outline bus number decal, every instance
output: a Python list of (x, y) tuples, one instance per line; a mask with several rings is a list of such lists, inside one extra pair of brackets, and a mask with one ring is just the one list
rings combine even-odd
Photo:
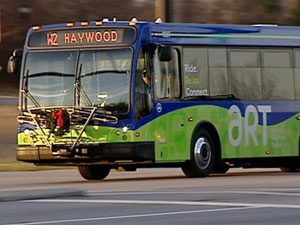
[(256, 147), (259, 145), (260, 140), (257, 136), (257, 131), (259, 124), (259, 113), (262, 117), (263, 137), (262, 143), (265, 147), (267, 144), (267, 113), (271, 113), (271, 106), (265, 105), (259, 105), (256, 107), (253, 105), (248, 105), (245, 110), (245, 117), (243, 125), (242, 114), (240, 108), (236, 105), (232, 105), (229, 109), (229, 115), (234, 117), (229, 124), (228, 131), (228, 135), (231, 145), (236, 147), (241, 145), (243, 140), (247, 147), (250, 143), (250, 138)]
[(48, 33), (47, 36), (47, 45), (50, 46), (57, 46), (58, 44), (58, 34), (55, 32), (51, 33)]

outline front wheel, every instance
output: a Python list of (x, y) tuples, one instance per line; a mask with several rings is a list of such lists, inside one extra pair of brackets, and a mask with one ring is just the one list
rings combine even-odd
[(182, 168), (183, 171), (186, 176), (191, 178), (198, 177), (205, 177), (209, 175), (213, 170), (214, 166), (216, 162), (217, 151), (216, 146), (212, 137), (208, 131), (203, 129), (202, 129), (198, 131), (198, 133), (194, 136), (196, 137), (192, 140), (191, 151), (191, 160), (185, 164)]
[(107, 177), (110, 171), (110, 169), (111, 168), (98, 165), (90, 165), (86, 166), (78, 166), (78, 169), (81, 176), (87, 180), (102, 180)]

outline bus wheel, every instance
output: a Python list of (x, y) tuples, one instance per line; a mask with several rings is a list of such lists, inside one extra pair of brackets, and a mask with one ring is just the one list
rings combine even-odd
[(110, 171), (110, 169), (111, 168), (97, 165), (90, 165), (88, 166), (78, 166), (78, 169), (81, 176), (87, 180), (102, 180), (105, 178), (106, 178)]
[(190, 178), (199, 177), (205, 177), (209, 175), (213, 170), (214, 165), (216, 160), (216, 147), (211, 136), (207, 130), (201, 129), (197, 134), (192, 142), (191, 151), (191, 161), (187, 162), (182, 168), (183, 171), (187, 177), (192, 177)]
[(217, 163), (213, 169), (213, 173), (218, 173), (225, 174), (230, 168), (231, 167), (224, 162), (219, 162), (218, 165)]

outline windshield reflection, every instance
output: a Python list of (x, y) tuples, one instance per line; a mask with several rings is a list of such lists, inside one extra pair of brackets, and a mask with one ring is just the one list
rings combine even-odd
[[(26, 68), (25, 66), (26, 75), (23, 79), (27, 81), (26, 87), (28, 91), (32, 96), (39, 104), (41, 106), (52, 106), (63, 105), (65, 106), (74, 105), (74, 88), (73, 86), (75, 78), (76, 62), (77, 57), (78, 53), (74, 51), (65, 51), (63, 52), (32, 52), (28, 53), (26, 60)], [(32, 102), (28, 100), (28, 107), (34, 106)]]
[(106, 110), (119, 113), (120, 114), (124, 114), (128, 112), (129, 100), (130, 76), (132, 57), (132, 51), (129, 49), (119, 49), (117, 50), (89, 51), (81, 52), (79, 61), (80, 69), (80, 78), (82, 90), (84, 91), (89, 100), (85, 102), (84, 98), (81, 98), (80, 105), (86, 105), (90, 102), (98, 107), (102, 107)]
[[(36, 107), (35, 100), (40, 107), (75, 106), (96, 106), (113, 113), (124, 114), (128, 113), (129, 109), (129, 105), (130, 77), (133, 51), (129, 49), (100, 50), (72, 51), (31, 52), (27, 54), (26, 63), (23, 81), (23, 89), (29, 93), (32, 98), (27, 99), (27, 107), (31, 108)], [(78, 72), (76, 73), (76, 67)]]

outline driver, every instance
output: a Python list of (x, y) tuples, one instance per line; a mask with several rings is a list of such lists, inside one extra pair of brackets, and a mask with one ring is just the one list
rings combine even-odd
[(150, 83), (150, 79), (149, 75), (148, 75), (146, 70), (143, 70), (142, 77), (143, 82), (147, 85), (151, 84)]

